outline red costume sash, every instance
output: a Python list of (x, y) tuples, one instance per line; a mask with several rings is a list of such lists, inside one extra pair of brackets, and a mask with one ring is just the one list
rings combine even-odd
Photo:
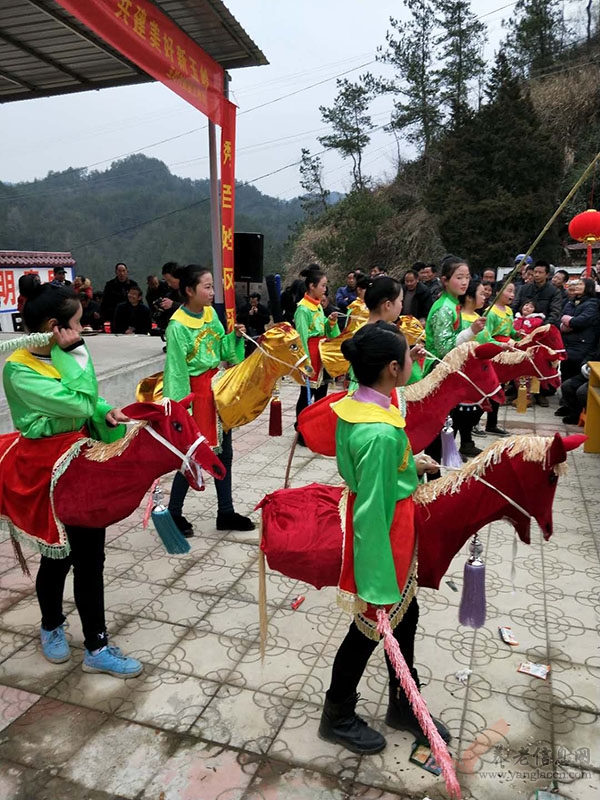
[(319, 336), (315, 336), (308, 339), (309, 358), (314, 371), (313, 375), (310, 382), (311, 386), (318, 387), (322, 380), (322, 373), (323, 367), (319, 347), (319, 343), (327, 337)]
[(190, 384), (191, 390), (194, 394), (194, 398), (192, 406), (192, 415), (199, 429), (203, 433), (211, 447), (216, 447), (218, 443), (217, 411), (211, 386), (212, 379), (218, 370), (216, 368), (208, 370), (200, 375), (190, 377)]

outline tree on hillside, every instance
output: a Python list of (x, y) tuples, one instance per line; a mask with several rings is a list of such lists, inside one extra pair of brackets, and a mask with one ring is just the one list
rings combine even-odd
[(300, 173), (300, 184), (307, 194), (300, 198), (300, 202), (305, 213), (311, 218), (327, 211), (327, 199), (330, 193), (324, 188), (323, 181), (323, 169), (322, 162), (319, 156), (311, 156), (310, 150), (302, 147), (301, 154), (301, 160), (299, 169)]
[[(517, 252), (525, 250), (539, 232), (555, 207), (562, 173), (562, 157), (537, 117), (527, 92), (512, 72), (505, 54), (500, 51), (487, 88), (488, 102), (475, 114), (440, 142), (440, 168), (430, 181), (426, 194), (426, 205), (436, 216), (443, 242), (447, 249), (468, 257), (474, 267), (497, 266), (509, 263)], [(556, 257), (557, 234), (551, 231), (539, 246), (535, 256)]]
[(515, 71), (522, 77), (534, 77), (552, 66), (563, 50), (570, 36), (563, 14), (563, 4), (558, 0), (518, 0), (510, 19), (502, 22), (508, 32), (503, 47)]
[(333, 106), (328, 108), (324, 106), (319, 107), (323, 121), (332, 127), (333, 133), (317, 139), (324, 148), (337, 150), (344, 159), (352, 159), (353, 188), (361, 190), (365, 185), (365, 178), (362, 172), (362, 158), (364, 150), (370, 141), (370, 133), (374, 127), (368, 109), (373, 99), (373, 92), (363, 76), (362, 83), (353, 83), (345, 79), (336, 81), (338, 93)]
[(396, 96), (390, 128), (406, 133), (407, 139), (418, 147), (422, 155), (426, 157), (439, 132), (441, 120), (439, 85), (439, 76), (435, 69), (434, 43), (437, 24), (431, 0), (404, 0), (404, 5), (411, 11), (412, 19), (406, 23), (390, 18), (391, 29), (386, 33), (387, 51), (380, 48), (377, 60), (395, 67), (396, 77), (391, 81), (377, 80), (378, 91)]
[(449, 107), (451, 124), (457, 128), (469, 113), (469, 94), (472, 82), (482, 78), (486, 65), (481, 53), (486, 40), (486, 26), (476, 18), (470, 8), (470, 0), (442, 0), (438, 3), (439, 23), (443, 31), (437, 40), (443, 65), (439, 71), (441, 99)]

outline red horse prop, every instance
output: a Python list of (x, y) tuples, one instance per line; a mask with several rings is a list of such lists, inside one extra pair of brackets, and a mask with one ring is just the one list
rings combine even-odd
[[(498, 398), (501, 393), (500, 383), (490, 360), (503, 351), (499, 345), (467, 343), (452, 350), (425, 379), (404, 388), (404, 395), (406, 402), (406, 432), (414, 452), (419, 452), (431, 443), (439, 433), (450, 411), (460, 402), (471, 404), (481, 403), (490, 397)], [(332, 403), (345, 397), (347, 392), (337, 392), (326, 397), (302, 411), (298, 420), (298, 430), (307, 445), (313, 452), (328, 456), (335, 456), (335, 432), (337, 417), (330, 407)]]
[[(538, 522), (546, 540), (552, 535), (552, 506), (559, 475), (564, 472), (567, 452), (580, 446), (586, 438), (582, 434), (562, 438), (557, 434), (553, 437), (518, 435), (496, 442), (462, 468), (441, 479), (419, 486), (414, 495), (415, 517), (418, 545), (418, 582), (420, 586), (437, 589), (453, 558), (471, 536), (492, 521), (505, 518), (513, 524), (521, 540), (529, 545), (531, 518)], [(257, 507), (262, 509), (263, 524), (261, 546), (270, 567), (288, 577), (301, 580), (318, 588), (337, 585), (341, 570), (343, 538), (340, 509), (344, 488), (315, 484), (296, 489), (282, 489), (266, 496)]]
[(218, 479), (224, 477), (224, 469), (187, 411), (193, 398), (192, 394), (180, 402), (150, 403), (135, 403), (122, 410), (129, 418), (140, 421), (121, 439), (109, 445), (88, 438), (81, 433), (69, 433), (42, 440), (28, 440), (16, 433), (0, 436), (0, 516), (8, 522), (12, 533), (20, 540), (33, 545), (40, 542), (35, 532), (55, 530), (47, 544), (59, 550), (65, 542), (64, 524), (91, 528), (106, 527), (127, 517), (137, 508), (155, 478), (180, 468), (194, 490), (202, 488), (201, 468)]

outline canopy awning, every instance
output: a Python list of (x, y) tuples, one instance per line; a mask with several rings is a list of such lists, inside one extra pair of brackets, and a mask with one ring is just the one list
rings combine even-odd
[[(0, 0), (0, 103), (149, 82), (155, 80), (93, 33), (52, 0)], [(262, 52), (220, 0), (153, 0), (154, 4), (226, 70), (269, 64)]]

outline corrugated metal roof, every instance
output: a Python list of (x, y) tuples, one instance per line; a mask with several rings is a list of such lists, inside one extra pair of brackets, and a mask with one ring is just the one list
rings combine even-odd
[(0, 266), (41, 267), (55, 267), (62, 266), (66, 267), (75, 266), (76, 262), (70, 252), (19, 251), (0, 250)]
[[(4, 102), (148, 82), (154, 79), (107, 44), (52, 0), (0, 0), (0, 102)], [(220, 0), (152, 0), (157, 7), (171, 18), (180, 28), (225, 69), (268, 64), (264, 55)]]

